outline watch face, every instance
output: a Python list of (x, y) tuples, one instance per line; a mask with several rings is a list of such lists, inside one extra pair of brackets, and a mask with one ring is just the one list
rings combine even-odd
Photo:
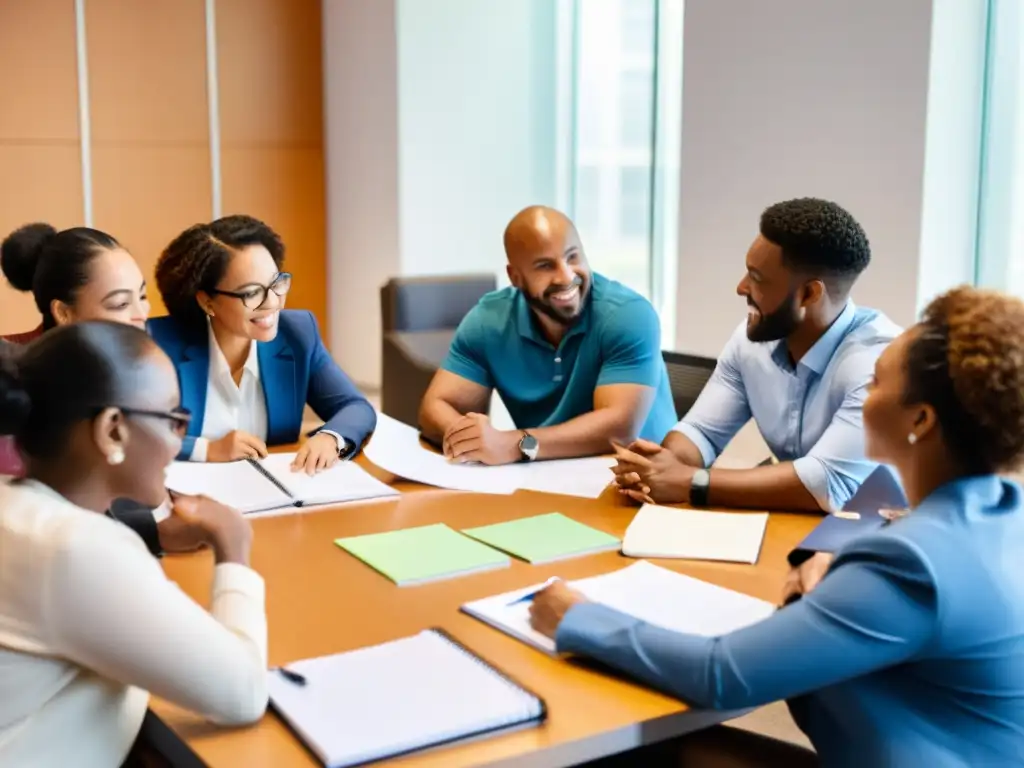
[(525, 435), (520, 442), (520, 448), (523, 452), (536, 450), (538, 446), (538, 442), (536, 438), (530, 435)]

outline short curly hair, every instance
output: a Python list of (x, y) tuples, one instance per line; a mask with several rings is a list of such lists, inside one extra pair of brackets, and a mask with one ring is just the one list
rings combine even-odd
[(908, 404), (927, 403), (934, 408), (947, 445), (962, 468), (970, 474), (987, 474), (1012, 470), (1020, 465), (1024, 450), (1024, 302), (1003, 293), (964, 286), (953, 289), (933, 300), (924, 311), (916, 334), (909, 347), (906, 363), (907, 383), (904, 399)]
[(202, 328), (206, 317), (196, 299), (198, 292), (214, 290), (222, 278), (234, 251), (252, 245), (264, 245), (280, 270), (285, 258), (285, 247), (279, 235), (264, 222), (246, 215), (233, 215), (218, 219), (208, 224), (197, 224), (180, 233), (165, 249), (157, 261), (155, 273), (157, 285), (169, 314), (182, 325), (194, 330)]
[(774, 204), (763, 212), (760, 221), (760, 233), (767, 240), (781, 248), (784, 263), (795, 270), (824, 281), (830, 292), (840, 295), (845, 294), (870, 262), (870, 246), (865, 231), (852, 215), (836, 203), (816, 198), (800, 198)]

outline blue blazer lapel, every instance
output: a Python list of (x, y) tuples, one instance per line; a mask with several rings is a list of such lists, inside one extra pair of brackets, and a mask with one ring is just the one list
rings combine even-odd
[(179, 380), (181, 391), (182, 405), (192, 413), (193, 417), (188, 428), (188, 435), (197, 437), (201, 435), (204, 418), (209, 374), (209, 347), (204, 344), (194, 343), (185, 347), (179, 370)]
[(296, 381), (296, 365), (294, 355), (280, 331), (276, 338), (269, 342), (258, 344), (258, 358), (260, 369), (260, 377), (264, 392), (268, 422), (268, 445), (294, 442), (298, 438), (305, 399), (305, 393), (300, 393)]

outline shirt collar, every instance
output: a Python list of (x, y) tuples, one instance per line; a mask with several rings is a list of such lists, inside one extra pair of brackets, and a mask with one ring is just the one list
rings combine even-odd
[[(212, 329), (212, 323), (207, 319), (208, 333), (208, 341), (210, 352), (210, 376), (216, 376), (224, 380), (232, 380), (231, 371)], [(251, 340), (248, 355), (243, 367), (247, 371), (256, 379), (259, 380), (259, 368), (257, 342)]]
[[(803, 366), (819, 375), (824, 372), (840, 344), (845, 338), (856, 315), (856, 306), (850, 299), (841, 313), (827, 330), (812, 346), (797, 363), (798, 366)], [(791, 369), (788, 350), (785, 340), (781, 340), (777, 344), (773, 357), (780, 366), (787, 369)]]
[[(550, 343), (544, 336), (539, 327), (539, 323), (534, 316), (534, 311), (529, 304), (521, 290), (515, 288), (516, 292), (515, 300), (516, 304), (515, 310), (517, 330), (520, 336), (539, 345), (551, 347)], [(562, 341), (584, 333), (590, 328), (592, 309), (596, 287), (596, 281), (593, 275), (583, 310), (579, 318), (567, 331), (563, 337)]]

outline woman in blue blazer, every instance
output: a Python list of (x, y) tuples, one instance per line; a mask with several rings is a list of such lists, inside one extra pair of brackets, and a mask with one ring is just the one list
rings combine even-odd
[[(1020, 464), (1024, 451), (1024, 304), (1017, 298), (961, 287), (931, 302), (920, 323), (895, 340), (877, 361), (875, 378), (863, 408), (867, 455), (898, 469), (912, 512), (878, 530), (855, 538), (840, 549), (820, 584), (766, 620), (722, 637), (699, 637), (670, 632), (594, 603), (560, 583), (539, 594), (531, 607), (533, 627), (555, 639), (559, 650), (593, 657), (702, 708), (741, 709), (785, 698), (795, 719), (814, 744), (820, 764), (830, 766), (1004, 766), (1024, 764), (1024, 503), (1021, 487), (997, 474)], [(758, 739), (750, 735), (722, 738), (731, 729), (722, 728), (680, 742), (685, 750), (715, 740), (720, 754)], [(786, 765), (812, 764), (814, 756), (800, 748), (780, 749), (745, 749), (745, 756), (779, 755)], [(680, 754), (661, 754), (678, 765)]]
[(278, 235), (264, 223), (249, 216), (230, 216), (184, 230), (164, 251), (156, 266), (156, 281), (170, 316), (150, 320), (149, 331), (176, 366), (184, 405), (193, 417), (179, 457), (200, 461), (227, 461), (266, 455), (266, 446), (297, 442), (306, 403), (326, 422), (299, 450), (294, 467), (313, 473), (357, 452), (376, 425), (376, 412), (327, 352), (311, 312), (283, 309), (292, 276), (283, 270), (284, 246)]

